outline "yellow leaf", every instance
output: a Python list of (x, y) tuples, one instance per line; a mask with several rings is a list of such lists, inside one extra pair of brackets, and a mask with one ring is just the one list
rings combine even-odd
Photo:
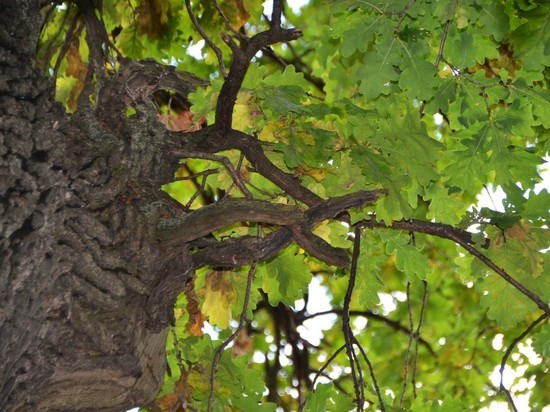
[(204, 299), (202, 307), (202, 313), (209, 318), (209, 322), (222, 328), (227, 328), (231, 319), (231, 305), (237, 300), (237, 294), (232, 284), (229, 274), (221, 271), (211, 271), (206, 275), (205, 286), (202, 292)]
[(233, 127), (238, 130), (245, 131), (253, 128), (254, 124), (254, 118), (258, 116), (260, 112), (252, 100), (252, 93), (247, 92), (245, 93), (240, 93), (237, 98), (234, 109), (233, 118)]

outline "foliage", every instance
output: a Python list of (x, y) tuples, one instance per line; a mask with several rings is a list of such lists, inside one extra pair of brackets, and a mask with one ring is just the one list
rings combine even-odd
[[(245, 293), (249, 268), (203, 268), (197, 272), (193, 290), (186, 290), (176, 302), (176, 320), (167, 343), (169, 371), (156, 404), (163, 410), (207, 410), (212, 395), (214, 411), (288, 409), (345, 411), (375, 405), (380, 410), (475, 410), (507, 398), (488, 377), (504, 356), (516, 375), (510, 398), (528, 393), (530, 410), (540, 410), (550, 402), (542, 380), (548, 372), (549, 333), (547, 323), (537, 324), (527, 337), (521, 333), (539, 317), (550, 296), (548, 212), (550, 208), (549, 188), (541, 188), (540, 172), (550, 147), (550, 106), (548, 86), (550, 61), (550, 5), (546, 2), (483, 0), (449, 1), (411, 0), (370, 2), (351, 0), (329, 2), (312, 0), (298, 10), (285, 6), (283, 24), (303, 30), (303, 38), (262, 48), (248, 68), (233, 111), (233, 128), (259, 138), (268, 158), (278, 168), (299, 178), (303, 186), (323, 199), (378, 187), (388, 192), (374, 204), (319, 224), (314, 232), (330, 244), (356, 253), (350, 266), (356, 265), (355, 287), (348, 303), (352, 322), (346, 322), (345, 309), (351, 269), (328, 265), (293, 243), (268, 261), (258, 263), (250, 296)], [(135, 59), (150, 57), (211, 80), (211, 85), (190, 95), (195, 124), (172, 122), (171, 130), (187, 130), (204, 120), (216, 124), (216, 107), (225, 79), (216, 53), (206, 45), (195, 55), (201, 40), (181, 1), (103, 0), (101, 17), (113, 46), (122, 55)], [(83, 69), (90, 57), (74, 4), (49, 8), (39, 53), (43, 66), (57, 76), (57, 97), (74, 111), (85, 80)], [(193, 2), (192, 9), (202, 29), (223, 55), (224, 67), (231, 67), (232, 50), (220, 33), (249, 37), (269, 28), (270, 9), (263, 16), (260, 0), (225, 0), (218, 3), (228, 21), (226, 25), (214, 2)], [(228, 196), (244, 197), (229, 170), (216, 158), (187, 160), (177, 172), (178, 181), (163, 188), (191, 211)], [(231, 162), (254, 198), (286, 205), (305, 206), (255, 168), (237, 149), (220, 153)], [(218, 240), (275, 233), (274, 225), (241, 221), (212, 234)], [(499, 187), (506, 195), (501, 208), (476, 206), (477, 197)], [(246, 302), (245, 325), (215, 364), (215, 349), (232, 334)], [(531, 339), (538, 360), (527, 359), (513, 338)], [(198, 330), (205, 316), (212, 328), (210, 335)], [(349, 223), (361, 227), (359, 247)], [(216, 372), (214, 393), (209, 384), (213, 366)], [(349, 342), (344, 331), (348, 326), (355, 337)], [(454, 234), (471, 232), (470, 242)], [(59, 34), (68, 29), (68, 42)], [(491, 343), (502, 338), (501, 347)]]

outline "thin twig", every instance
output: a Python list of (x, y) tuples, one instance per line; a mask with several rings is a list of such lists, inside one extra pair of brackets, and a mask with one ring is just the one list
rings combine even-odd
[(170, 328), (171, 330), (174, 342), (174, 348), (175, 354), (182, 374), (185, 370), (183, 360), (180, 353), (178, 344), (178, 339), (175, 326), (173, 325), (172, 324)]
[(401, 23), (402, 23), (407, 12), (412, 6), (416, 1), (417, 0), (410, 0), (404, 8), (399, 12), (398, 16), (399, 16), (397, 24), (394, 30), (394, 34), (397, 35), (399, 31)]
[(247, 199), (253, 199), (252, 195), (245, 185), (240, 176), (237, 172), (232, 164), (227, 157), (219, 155), (211, 154), (196, 152), (188, 152), (181, 157), (192, 158), (196, 158), (216, 161), (217, 162), (222, 163), (232, 178), (236, 185)]
[(338, 355), (340, 353), (346, 348), (346, 345), (344, 344), (336, 350), (336, 352), (327, 359), (327, 360), (319, 370), (314, 379), (312, 385), (314, 387), (319, 377), (326, 369), (330, 364)]
[(466, 243), (464, 244), (456, 241), (471, 254), (479, 259), (487, 266), (497, 273), (504, 280), (530, 299), (537, 304), (537, 305), (546, 315), (548, 318), (550, 315), (550, 307), (537, 295), (518, 282), (503, 269), (497, 266), (492, 260), (476, 249), (471, 245)]
[[(400, 331), (408, 335), (409, 334), (413, 333), (410, 329), (404, 326), (397, 321), (392, 320), (368, 310), (363, 311), (357, 310), (350, 310), (350, 316), (361, 316), (387, 324), (389, 326), (395, 330)], [(308, 319), (329, 314), (342, 315), (342, 309), (332, 309), (325, 311), (319, 312), (312, 314), (303, 314), (303, 320)], [(433, 357), (435, 356), (435, 352), (431, 346), (428, 341), (419, 336), (419, 342), (423, 344)]]
[(404, 366), (404, 373), (402, 393), (401, 392), (399, 408), (402, 409), (408, 383), (409, 356), (410, 356), (414, 333), (413, 331), (414, 325), (412, 315), (412, 311), (410, 297), (410, 288), (411, 284), (408, 280), (406, 290), (407, 309), (408, 315), (409, 325), (411, 332), (409, 336), (406, 352)]
[(57, 79), (60, 66), (63, 59), (66, 55), (74, 39), (78, 37), (81, 33), (85, 25), (84, 21), (81, 21), (77, 27), (77, 23), (80, 21), (77, 15), (71, 22), (70, 27), (69, 27), (62, 47), (60, 51), (57, 59), (53, 69), (53, 78)]
[(224, 65), (223, 60), (223, 55), (221, 51), (212, 41), (207, 35), (198, 22), (193, 12), (190, 0), (185, 0), (186, 8), (193, 24), (195, 28), (199, 33), (208, 45), (214, 52), (216, 55), (221, 73), (225, 79), (227, 76), (227, 72)]
[(514, 412), (518, 411), (515, 405), (511, 394), (509, 390), (505, 387), (503, 383), (504, 375), (504, 371), (508, 358), (517, 345), (524, 337), (528, 335), (531, 330), (541, 322), (548, 317), (546, 314), (543, 314), (529, 325), (524, 332), (514, 339), (506, 351), (502, 359), (499, 372), (500, 374), (500, 383), (499, 387), (500, 391), (504, 392)]
[(201, 183), (197, 190), (191, 197), (184, 207), (189, 210), (197, 197), (202, 194), (205, 193), (206, 181), (207, 176), (202, 176)]
[(368, 366), (370, 375), (373, 382), (373, 385), (378, 398), (379, 403), (381, 412), (385, 412), (385, 407), (380, 389), (374, 372), (374, 368), (366, 353), (355, 337), (354, 338), (354, 339), (364, 359)]
[(244, 298), (243, 306), (239, 321), (238, 327), (236, 329), (217, 349), (214, 356), (210, 376), (210, 389), (208, 401), (208, 412), (213, 411), (213, 406), (215, 390), (215, 376), (218, 368), (222, 353), (232, 341), (236, 338), (247, 321), (247, 315), (250, 297), (251, 288), (257, 266), (257, 262), (254, 261), (248, 273), (246, 288)]
[(413, 364), (412, 377), (411, 381), (413, 389), (413, 396), (415, 400), (417, 396), (416, 389), (416, 375), (417, 371), (418, 351), (418, 346), (421, 328), (423, 323), (425, 312), (427, 306), (428, 290), (428, 285), (426, 280), (422, 280), (424, 288), (421, 311), (419, 321), (414, 337), (415, 346), (414, 351), (414, 357)]
[[(312, 370), (310, 371), (315, 373), (326, 378), (331, 381), (332, 384), (341, 392), (346, 395), (349, 395), (349, 392), (343, 387), (342, 386), (337, 379), (332, 379), (328, 373), (324, 371), (323, 372)], [(306, 402), (304, 401), (300, 406), (300, 410), (303, 410), (304, 405), (305, 406)], [(346, 348), (344, 344), (341, 348), (342, 349)]]
[[(439, 65), (443, 58), (444, 58), (443, 55), (446, 42), (447, 39), (451, 21), (451, 19), (447, 20), (444, 28), (442, 38), (440, 42), (438, 54), (436, 58), (435, 65), (436, 69), (439, 69)], [(420, 117), (423, 117), (424, 113), (424, 109), (426, 104), (426, 101), (422, 101), (422, 102), (419, 109)]]
[(444, 28), (442, 37), (439, 48), (438, 55), (436, 59), (435, 64), (436, 68), (439, 68), (439, 65), (443, 57), (444, 50), (448, 34), (450, 26), (451, 21), (449, 18), (446, 23)]
[[(45, 54), (44, 54), (46, 62), (50, 62), (53, 56), (52, 49), (56, 43), (60, 35), (65, 32), (64, 28), (67, 20), (71, 11), (72, 3), (69, 3), (65, 12), (63, 15), (63, 18), (60, 24), (58, 29), (53, 37), (49, 42), (48, 46), (47, 46)], [(42, 31), (45, 27), (41, 29), (41, 37), (42, 35)], [(53, 9), (57, 8), (53, 4)], [(74, 22), (74, 19), (71, 23), (71, 26)]]
[(208, 176), (214, 174), (219, 173), (219, 169), (209, 169), (201, 172), (199, 172), (185, 176), (181, 177), (176, 177), (172, 180), (175, 181), (182, 181), (195, 179), (202, 176)]

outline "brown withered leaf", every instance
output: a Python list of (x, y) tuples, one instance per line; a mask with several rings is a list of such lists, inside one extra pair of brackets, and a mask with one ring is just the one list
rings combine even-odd
[(79, 49), (79, 44), (80, 40), (76, 35), (74, 39), (70, 44), (69, 48), (66, 55), (67, 61), (67, 68), (65, 75), (78, 79), (71, 91), (69, 97), (67, 104), (67, 106), (70, 112), (74, 112), (77, 107), (77, 101), (83, 89), (86, 77), (87, 69), (87, 64), (82, 59)]
[(187, 298), (187, 302), (186, 309), (190, 317), (188, 321), (186, 326), (188, 331), (195, 336), (202, 336), (203, 334), (202, 328), (203, 324), (206, 319), (202, 313), (200, 309), (199, 300), (194, 288), (194, 281), (192, 280), (187, 283), (184, 291)]
[(249, 20), (250, 16), (245, 7), (243, 0), (224, 0), (226, 1), (220, 2), (220, 6), (225, 15), (228, 19), (232, 25), (233, 29), (238, 30)]
[(247, 329), (242, 329), (239, 334), (234, 341), (231, 349), (232, 351), (232, 356), (234, 357), (248, 353), (251, 351), (253, 343), (253, 339), (248, 333)]

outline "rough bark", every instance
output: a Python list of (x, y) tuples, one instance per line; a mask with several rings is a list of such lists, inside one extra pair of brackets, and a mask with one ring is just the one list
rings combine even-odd
[(154, 301), (148, 298), (168, 271), (183, 284), (193, 270), (186, 249), (160, 247), (155, 236), (157, 219), (167, 211), (162, 208), (158, 192), (162, 179), (173, 172), (173, 166), (161, 159), (164, 143), (154, 129), (156, 122), (151, 121), (145, 105), (136, 104), (140, 114), (127, 123), (119, 99), (113, 100), (106, 92), (102, 97), (103, 109), (86, 108), (70, 118), (54, 101), (51, 81), (44, 78), (34, 65), (34, 54), (40, 21), (37, 1), (13, 1), (2, 5), (0, 16), (0, 217), (0, 411), (95, 410), (117, 410), (150, 400), (159, 389), (165, 368), (164, 349), (170, 306), (181, 287), (175, 286), (169, 294), (158, 294)]

